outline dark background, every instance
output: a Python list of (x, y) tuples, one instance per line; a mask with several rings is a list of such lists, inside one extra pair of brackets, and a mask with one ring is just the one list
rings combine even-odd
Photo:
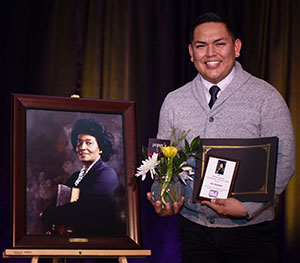
[[(300, 82), (299, 44), (300, 40), (300, 0), (294, 0), (243, 0), (97, 0), (35, 0), (13, 0), (2, 2), (0, 7), (1, 57), (1, 133), (0, 218), (0, 247), (2, 251), (9, 247), (10, 171), (10, 93), (18, 93), (57, 96), (69, 96), (75, 92), (86, 98), (95, 98), (129, 100), (136, 100), (137, 144), (138, 149), (147, 144), (147, 138), (156, 136), (159, 110), (162, 102), (167, 93), (195, 78), (196, 72), (190, 60), (187, 48), (189, 41), (189, 26), (196, 17), (205, 12), (212, 11), (232, 18), (236, 25), (237, 33), (243, 44), (239, 60), (245, 69), (254, 75), (263, 78), (275, 86), (283, 96), (290, 108), (295, 129), (296, 141), (296, 155), (299, 150), (298, 134), (300, 110), (297, 102), (299, 98)], [(178, 217), (160, 218), (156, 216), (151, 206), (144, 198), (151, 185), (152, 181), (148, 179), (140, 185), (143, 248), (152, 249), (152, 256), (146, 259), (130, 260), (130, 262), (181, 262), (180, 245), (176, 223)], [(300, 198), (296, 194), (300, 187), (297, 171), (278, 207), (278, 219), (279, 249), (283, 262), (295, 262), (299, 245), (299, 227), (297, 221), (300, 217), (297, 207)], [(2, 259), (3, 262), (28, 262), (30, 259)]]

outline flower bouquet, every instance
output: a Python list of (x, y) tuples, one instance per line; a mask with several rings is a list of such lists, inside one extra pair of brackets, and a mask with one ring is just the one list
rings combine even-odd
[[(179, 175), (183, 173), (187, 173), (194, 168), (188, 160), (195, 157), (195, 152), (200, 148), (200, 138), (199, 136), (193, 139), (190, 144), (186, 139), (186, 137), (189, 131), (183, 131), (178, 135), (177, 129), (173, 127), (170, 139), (170, 146), (160, 147), (161, 151), (152, 153), (145, 147), (141, 148), (146, 159), (142, 161), (142, 165), (137, 169), (136, 177), (140, 177), (144, 180), (148, 172), (153, 180), (155, 180), (151, 188), (152, 197), (155, 201), (160, 199), (163, 209), (167, 203), (172, 203), (180, 201), (180, 200), (183, 195), (183, 187), (179, 180)], [(180, 149), (179, 144), (184, 140), (184, 147)]]

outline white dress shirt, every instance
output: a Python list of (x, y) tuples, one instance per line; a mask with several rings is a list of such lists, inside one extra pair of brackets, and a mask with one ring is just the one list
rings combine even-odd
[(209, 90), (211, 87), (215, 85), (219, 87), (220, 89), (220, 90), (217, 95), (217, 99), (219, 97), (221, 93), (222, 93), (232, 80), (234, 76), (235, 70), (234, 66), (232, 70), (223, 80), (216, 84), (214, 84), (206, 80), (200, 75), (201, 76), (201, 80), (203, 85), (204, 93), (206, 97), (208, 104), (211, 98), (211, 94), (210, 96)]

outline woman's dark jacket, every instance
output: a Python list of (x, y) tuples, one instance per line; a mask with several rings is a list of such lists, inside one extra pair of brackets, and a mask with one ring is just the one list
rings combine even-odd
[(71, 175), (71, 177), (66, 181), (65, 186), (80, 188), (80, 195), (78, 201), (60, 206), (56, 208), (56, 197), (43, 213), (42, 218), (43, 224), (49, 227), (53, 228), (53, 224), (57, 227), (62, 225), (72, 229), (73, 233), (80, 234), (98, 235), (101, 234), (113, 234), (116, 227), (115, 224), (115, 208), (114, 195), (119, 183), (117, 174), (112, 168), (103, 163), (103, 162), (100, 158), (88, 172), (76, 187), (73, 183), (78, 179), (79, 171)]

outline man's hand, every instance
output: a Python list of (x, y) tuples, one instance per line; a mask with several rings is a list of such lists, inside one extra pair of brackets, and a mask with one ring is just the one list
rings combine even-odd
[(174, 202), (173, 205), (173, 209), (172, 206), (170, 203), (166, 203), (165, 208), (166, 209), (163, 209), (160, 201), (154, 201), (150, 192), (147, 193), (147, 198), (154, 207), (155, 208), (155, 212), (160, 216), (170, 216), (178, 213), (180, 210), (184, 202), (184, 198), (183, 196), (178, 204), (178, 202)]
[(213, 199), (210, 201), (202, 201), (201, 204), (209, 206), (211, 208), (216, 211), (219, 215), (229, 217), (245, 217), (248, 215), (247, 211), (243, 205), (240, 201), (234, 198), (230, 198), (226, 199)]

